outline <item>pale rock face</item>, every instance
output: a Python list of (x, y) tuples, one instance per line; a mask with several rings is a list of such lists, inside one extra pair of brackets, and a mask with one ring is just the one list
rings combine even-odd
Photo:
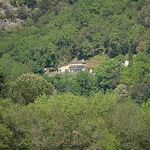
[(5, 10), (1, 8), (0, 9), (0, 18), (5, 18), (6, 17), (5, 12)]
[[(12, 6), (9, 0), (0, 0), (0, 29), (3, 29), (7, 31), (11, 31), (11, 30), (20, 28), (22, 23), (25, 21), (19, 19), (18, 17), (17, 19), (18, 8), (13, 6), (13, 4)], [(7, 11), (11, 12), (15, 18), (16, 19), (8, 18), (7, 15)]]

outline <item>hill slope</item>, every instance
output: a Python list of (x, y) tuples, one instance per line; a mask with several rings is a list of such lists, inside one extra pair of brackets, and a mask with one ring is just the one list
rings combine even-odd
[(67, 63), (76, 57), (80, 59), (82, 58), (87, 59), (98, 54), (104, 53), (110, 57), (114, 57), (120, 54), (125, 54), (129, 52), (136, 53), (139, 51), (145, 51), (149, 44), (150, 30), (150, 5), (148, 0), (131, 0), (133, 1), (125, 0), (120, 1), (118, 0), (105, 0), (107, 1), (99, 0), (90, 0), (86, 1), (78, 0), (59, 0), (55, 1), (51, 0), (34, 0), (30, 1), (26, 0), (10, 0), (11, 4), (13, 7), (18, 9), (16, 18), (23, 20), (25, 22), (21, 29), (20, 28), (16, 31), (3, 31), (1, 28), (0, 45), (0, 57), (4, 54), (8, 53), (12, 56), (14, 60), (27, 64), (32, 67), (34, 72), (41, 72), (44, 67), (55, 67), (62, 62)]

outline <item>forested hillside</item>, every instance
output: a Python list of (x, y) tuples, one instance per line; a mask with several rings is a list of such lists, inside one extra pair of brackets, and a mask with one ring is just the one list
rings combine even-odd
[[(0, 150), (78, 150), (150, 150), (150, 45), (150, 0), (0, 0)], [(51, 76), (44, 73), (44, 68), (51, 68), (55, 69), (77, 59), (78, 60), (85, 59), (89, 68), (93, 68), (93, 74), (87, 71), (71, 74), (59, 74)], [(128, 61), (129, 65), (125, 66), (123, 61)]]
[(47, 66), (55, 67), (60, 64), (63, 64), (70, 61), (75, 57), (87, 59), (98, 53), (105, 53), (110, 57), (114, 57), (120, 54), (126, 54), (131, 50), (133, 54), (148, 48), (150, 35), (149, 27), (150, 21), (150, 5), (148, 0), (114, 0), (116, 1), (108, 0), (105, 1), (101, 0), (55, 0), (57, 1), (49, 0), (11, 0), (12, 6), (18, 7), (18, 12), (14, 15), (10, 13), (4, 18), (13, 19), (18, 18), (24, 21), (22, 24), (22, 28), (12, 30), (4, 32), (1, 29), (0, 50), (0, 57), (4, 54), (10, 54), (15, 61), (25, 63), (31, 67), (34, 72), (42, 72), (43, 68)]

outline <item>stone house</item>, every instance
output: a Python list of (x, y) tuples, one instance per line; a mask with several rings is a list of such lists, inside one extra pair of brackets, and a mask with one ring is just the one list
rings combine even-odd
[(93, 68), (88, 68), (88, 66), (87, 66), (85, 61), (81, 60), (83, 61), (79, 61), (73, 62), (67, 65), (57, 68), (58, 69), (52, 68), (45, 68), (44, 70), (45, 74), (54, 75), (58, 74), (71, 73), (77, 73), (82, 71), (89, 70), (89, 71), (91, 74), (93, 70), (91, 69)]
[(86, 67), (86, 63), (82, 61), (78, 61), (78, 62), (71, 63), (65, 66), (63, 66), (59, 68), (58, 67), (58, 72), (61, 73), (75, 73), (83, 71), (85, 71)]

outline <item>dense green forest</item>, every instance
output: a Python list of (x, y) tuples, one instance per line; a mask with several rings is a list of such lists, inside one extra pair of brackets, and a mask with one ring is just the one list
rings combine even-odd
[[(0, 2), (0, 150), (103, 150), (150, 150), (150, 0), (5, 0)], [(66, 74), (51, 76), (44, 74), (44, 68), (48, 67), (56, 68), (70, 62), (75, 59), (83, 59), (89, 62), (92, 60), (96, 62), (93, 66), (93, 74), (85, 71), (75, 74)], [(15, 20), (21, 20), (19, 26), (14, 26), (10, 23), (19, 23)], [(124, 67), (123, 62), (129, 60), (129, 66)], [(8, 22), (9, 26), (5, 27)]]

